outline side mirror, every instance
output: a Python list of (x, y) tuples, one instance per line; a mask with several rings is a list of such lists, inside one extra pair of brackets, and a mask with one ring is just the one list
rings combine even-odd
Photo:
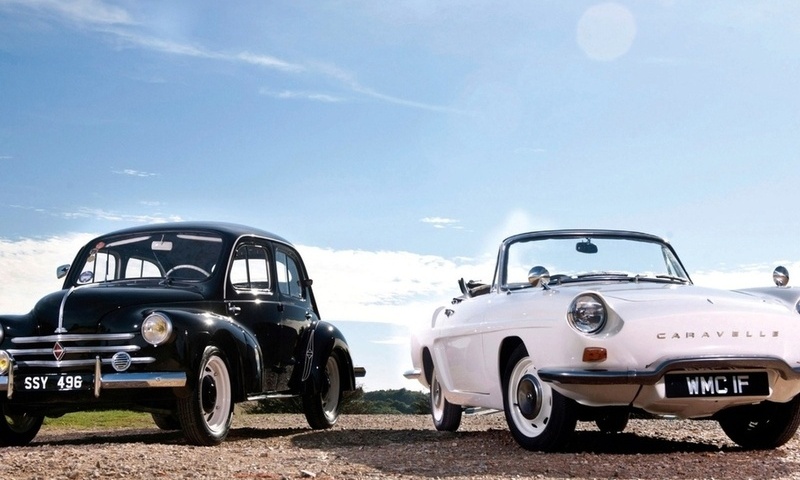
[(576, 250), (581, 253), (594, 254), (598, 252), (598, 247), (594, 244), (588, 240), (587, 240), (576, 243)]
[(550, 277), (549, 271), (545, 267), (541, 266), (534, 266), (529, 272), (528, 276), (528, 280), (531, 285), (535, 287), (541, 285), (546, 288), (549, 283)]
[(56, 272), (57, 278), (60, 279), (66, 276), (69, 271), (70, 267), (70, 265), (69, 264), (65, 264), (58, 267), (57, 266)]
[(789, 282), (789, 274), (787, 269), (782, 266), (777, 266), (773, 272), (773, 280), (778, 287), (785, 287)]

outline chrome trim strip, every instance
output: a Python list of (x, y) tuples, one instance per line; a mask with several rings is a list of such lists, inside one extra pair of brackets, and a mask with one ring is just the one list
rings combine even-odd
[(99, 398), (101, 389), (102, 382), (100, 381), (102, 377), (101, 368), (101, 360), (99, 356), (95, 358), (94, 381), (93, 390), (94, 388), (94, 394), (95, 398)]
[(187, 375), (183, 372), (148, 372), (146, 373), (114, 373), (102, 375), (100, 381), (103, 389), (149, 388), (162, 387), (184, 387), (187, 382)]
[[(56, 368), (82, 366), (91, 366), (95, 364), (95, 359), (85, 359), (83, 360), (74, 360), (52, 361), (41, 360), (17, 361), (16, 364), (22, 367), (45, 367)], [(138, 357), (130, 359), (132, 364), (147, 364), (156, 362), (154, 357)], [(101, 359), (102, 365), (111, 365), (113, 361), (109, 358), (107, 359)]]
[(408, 379), (415, 380), (415, 379), (419, 379), (422, 374), (422, 373), (421, 369), (412, 369), (414, 370), (409, 370), (403, 373), (403, 376)]
[[(141, 347), (134, 345), (125, 345), (123, 346), (72, 347), (63, 347), (64, 355), (69, 354), (98, 353), (114, 353), (122, 351), (127, 352), (134, 352), (139, 351)], [(11, 349), (7, 350), (10, 354), (18, 357), (28, 355), (45, 355), (53, 353), (53, 348), (38, 348), (36, 349)]]
[(727, 371), (740, 370), (774, 370), (785, 380), (791, 380), (800, 379), (800, 367), (793, 368), (782, 359), (775, 357), (723, 356), (697, 357), (669, 360), (664, 361), (649, 370), (636, 370), (618, 371), (595, 369), (573, 369), (543, 368), (536, 373), (542, 381), (561, 384), (608, 385), (654, 385), (668, 372), (680, 370), (723, 370)]
[(109, 341), (128, 340), (135, 337), (135, 333), (118, 333), (114, 334), (64, 334), (40, 336), (28, 337), (22, 337), (12, 338), (11, 342), (15, 344), (25, 344), (45, 342), (60, 342), (83, 341)]
[(63, 327), (63, 319), (64, 315), (65, 305), (67, 299), (75, 289), (76, 287), (73, 286), (65, 293), (60, 304), (59, 310), (58, 321), (58, 326), (55, 331), (58, 334), (62, 333), (66, 333), (67, 330)]

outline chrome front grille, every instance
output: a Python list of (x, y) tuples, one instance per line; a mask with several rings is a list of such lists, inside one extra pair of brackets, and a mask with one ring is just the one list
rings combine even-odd
[[(140, 350), (139, 345), (125, 343), (136, 336), (132, 333), (119, 333), (115, 334), (62, 334), (26, 337), (18, 337), (10, 340), (15, 347), (7, 350), (14, 360), (18, 367), (66, 368), (71, 367), (94, 366), (98, 357), (102, 364), (112, 365), (112, 356), (121, 352), (128, 354), (134, 354)], [(131, 357), (130, 364), (146, 364), (156, 362), (154, 357)], [(119, 343), (118, 345), (109, 345), (108, 342)]]

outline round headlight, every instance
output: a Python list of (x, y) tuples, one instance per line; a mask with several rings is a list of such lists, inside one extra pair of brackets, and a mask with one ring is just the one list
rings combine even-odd
[(5, 350), (0, 350), (0, 375), (3, 375), (7, 373), (11, 366), (11, 359), (9, 354)]
[(599, 297), (591, 294), (583, 294), (575, 298), (571, 304), (567, 316), (572, 326), (579, 331), (586, 334), (591, 334), (599, 332), (605, 324), (607, 316), (606, 307)]
[(149, 343), (153, 345), (159, 345), (165, 343), (171, 336), (173, 328), (170, 320), (164, 313), (155, 312), (146, 317), (142, 324), (141, 330), (143, 338)]

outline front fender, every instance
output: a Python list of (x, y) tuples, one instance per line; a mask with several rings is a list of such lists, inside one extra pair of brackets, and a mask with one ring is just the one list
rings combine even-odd
[(355, 390), (355, 377), (353, 364), (348, 345), (344, 336), (334, 325), (323, 321), (319, 321), (312, 325), (304, 334), (299, 346), (298, 358), (302, 359), (299, 368), (295, 368), (293, 376), (290, 382), (290, 388), (303, 394), (315, 394), (321, 392), (325, 383), (324, 372), (329, 355), (335, 353), (339, 362), (340, 374), (343, 390)]
[(212, 313), (201, 311), (170, 309), (158, 309), (170, 317), (173, 323), (176, 350), (187, 372), (187, 389), (193, 389), (198, 379), (197, 374), (205, 347), (213, 344), (224, 352), (230, 371), (235, 401), (244, 401), (248, 393), (264, 391), (264, 373), (262, 367), (263, 356), (258, 342), (255, 336), (249, 329), (227, 317)]

